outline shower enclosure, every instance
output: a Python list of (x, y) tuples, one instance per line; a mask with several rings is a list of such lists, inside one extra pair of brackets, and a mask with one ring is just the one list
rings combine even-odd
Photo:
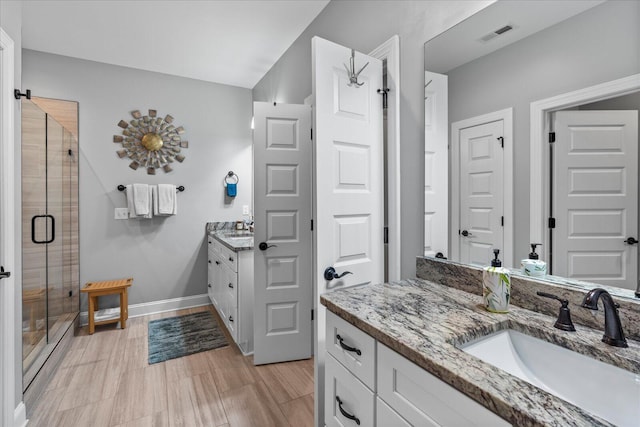
[(78, 104), (74, 102), (35, 98), (22, 100), (22, 263), (23, 267), (22, 304), (23, 390), (29, 389), (45, 365), (63, 336), (68, 332), (78, 316), (79, 307), (78, 228), (78, 150), (77, 130)]

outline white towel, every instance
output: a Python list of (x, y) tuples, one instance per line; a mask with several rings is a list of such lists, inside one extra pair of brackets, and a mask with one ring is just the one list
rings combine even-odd
[(133, 188), (134, 187), (130, 184), (129, 184), (125, 186), (126, 190), (125, 189), (126, 194), (128, 211), (129, 211), (129, 217), (131, 218), (135, 218), (136, 216), (134, 205)]
[(136, 216), (145, 216), (150, 214), (150, 201), (151, 203), (150, 190), (149, 185), (145, 184), (133, 184), (133, 192), (134, 208)]
[(175, 185), (167, 184), (158, 184), (157, 197), (157, 215), (173, 215), (177, 214), (177, 204), (176, 189)]
[[(153, 215), (151, 207), (152, 199), (152, 186), (144, 184), (134, 184), (132, 185), (126, 185), (127, 205), (129, 212), (129, 218), (134, 218), (145, 219), (152, 218)], [(139, 191), (136, 193), (136, 186)]]

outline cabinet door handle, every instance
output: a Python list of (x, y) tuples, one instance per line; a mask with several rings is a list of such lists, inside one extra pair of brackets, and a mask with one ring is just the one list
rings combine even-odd
[(235, 260), (231, 257), (229, 257), (229, 261), (232, 262)]
[(339, 342), (340, 346), (345, 350), (351, 352), (355, 352), (359, 357), (361, 354), (361, 350), (357, 349), (358, 348), (347, 346), (349, 345), (344, 344), (343, 339), (338, 333), (336, 336), (336, 337)]
[(218, 261), (215, 262), (217, 263), (215, 264), (220, 265), (220, 262)]
[(208, 284), (208, 288), (211, 288), (212, 287), (211, 284)]
[(211, 264), (211, 260), (208, 260), (208, 263)]
[(232, 316), (229, 316), (229, 320), (230, 322), (234, 322), (234, 320)]
[(344, 417), (350, 420), (352, 420), (358, 425), (360, 425), (360, 421), (358, 417), (347, 412), (342, 408), (342, 400), (338, 397), (340, 396), (336, 396), (336, 401), (338, 402), (338, 406), (341, 413)]
[(229, 288), (233, 289), (234, 287), (232, 283), (230, 282), (228, 285)]

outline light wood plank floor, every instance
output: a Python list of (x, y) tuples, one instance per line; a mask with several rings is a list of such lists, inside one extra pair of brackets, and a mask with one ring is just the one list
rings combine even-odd
[[(275, 426), (313, 426), (313, 359), (308, 360), (261, 366), (254, 366), (251, 357), (244, 357), (234, 344), (221, 348), (152, 365), (147, 364), (147, 333), (149, 320), (209, 310), (219, 319), (213, 307), (207, 306), (129, 319), (124, 330), (109, 325), (97, 327), (94, 335), (88, 335), (86, 326), (73, 340), (72, 346), (30, 417), (29, 426), (64, 427), (83, 426), (99, 427), (194, 426), (258, 427)], [(229, 343), (234, 342), (227, 336)]]

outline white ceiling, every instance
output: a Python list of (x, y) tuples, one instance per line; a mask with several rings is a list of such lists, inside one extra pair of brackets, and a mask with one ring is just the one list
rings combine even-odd
[[(544, 1), (537, 0), (520, 0), (516, 1), (498, 1), (450, 29), (427, 42), (425, 46), (425, 69), (439, 73), (445, 73), (459, 66), (488, 54), (603, 3), (603, 0)], [(509, 24), (513, 29), (488, 41), (482, 41), (483, 37)]]
[(253, 88), (280, 57), (329, 2), (329, 0), (301, 0), (295, 1), (255, 0), (229, 1), (213, 0), (189, 1), (110, 0), (40, 1), (23, 1), (23, 18), (22, 41), (23, 48), (140, 69), (247, 88)]

